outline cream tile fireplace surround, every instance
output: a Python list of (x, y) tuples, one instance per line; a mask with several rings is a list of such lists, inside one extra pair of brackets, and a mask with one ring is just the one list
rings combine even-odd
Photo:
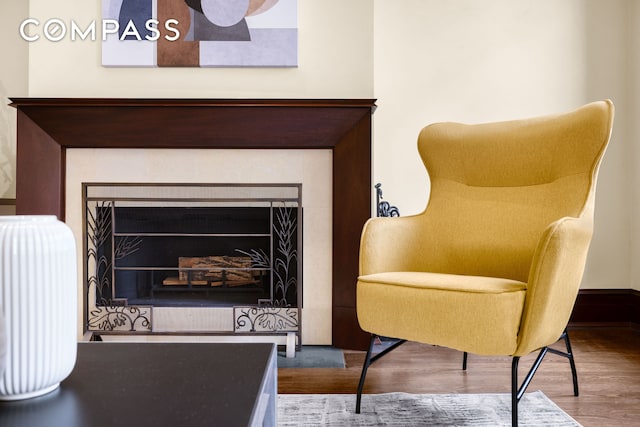
[[(180, 183), (231, 183), (235, 184), (266, 183), (302, 183), (303, 227), (303, 285), (302, 334), (303, 344), (322, 345), (331, 344), (331, 174), (332, 170), (331, 153), (327, 150), (249, 150), (117, 149), (69, 149), (66, 155), (66, 222), (75, 233), (78, 248), (82, 248), (83, 225), (81, 189), (83, 183), (147, 183), (151, 184)], [(216, 309), (171, 308), (162, 310), (154, 309), (154, 324), (164, 324), (155, 328), (164, 332), (173, 331), (207, 330), (206, 322), (216, 322), (209, 313)], [(83, 265), (83, 253), (78, 251), (78, 265)], [(236, 338), (243, 340), (262, 338), (241, 336)], [(79, 283), (83, 283), (82, 271), (78, 278)], [(180, 317), (189, 318), (190, 322), (180, 321)], [(83, 322), (83, 314), (79, 313), (79, 322)], [(116, 339), (105, 335), (102, 339)], [(78, 300), (84, 301), (81, 293)], [(135, 336), (139, 340), (144, 336)], [(171, 337), (163, 336), (165, 340)]]
[[(83, 218), (82, 183), (214, 183), (235, 184), (274, 183), (301, 184), (303, 215), (302, 269), (303, 273), (301, 322), (302, 344), (331, 344), (343, 348), (363, 349), (369, 338), (358, 328), (355, 313), (355, 283), (361, 226), (371, 214), (371, 116), (375, 107), (374, 100), (222, 100), (128, 99), (40, 99), (23, 98), (11, 100), (18, 110), (17, 201), (16, 214), (55, 214), (67, 222), (76, 236), (78, 248), (82, 248)], [(84, 308), (78, 313), (80, 337), (86, 330)], [(81, 270), (78, 277), (80, 301), (86, 300)]]

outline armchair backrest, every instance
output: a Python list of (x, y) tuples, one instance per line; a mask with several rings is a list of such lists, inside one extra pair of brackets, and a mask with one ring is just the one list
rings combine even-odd
[(607, 100), (589, 104), (568, 113), (521, 120), (483, 124), (435, 123), (424, 128), (419, 135), (418, 148), (430, 178), (431, 186), (429, 202), (421, 221), (426, 233), (419, 252), (430, 256), (413, 260), (415, 268), (446, 273), (503, 277), (527, 282), (536, 248), (541, 237), (550, 224), (563, 217), (584, 218), (592, 229), (595, 183), (600, 162), (610, 137), (614, 110), (612, 102)]

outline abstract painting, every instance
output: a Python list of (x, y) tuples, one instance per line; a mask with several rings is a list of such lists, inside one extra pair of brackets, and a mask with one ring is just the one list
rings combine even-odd
[(297, 0), (102, 0), (102, 66), (129, 67), (296, 67), (298, 45), (297, 18)]
[(0, 106), (0, 199), (11, 199), (15, 198), (16, 186), (16, 153), (15, 130), (15, 117), (12, 116), (14, 110), (8, 105), (11, 103), (4, 85), (0, 80), (0, 102), (3, 102)]

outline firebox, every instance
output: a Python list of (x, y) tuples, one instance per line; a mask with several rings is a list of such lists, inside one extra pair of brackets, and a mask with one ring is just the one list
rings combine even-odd
[(83, 183), (84, 229), (84, 248), (85, 330), (97, 335), (110, 334), (198, 333), (211, 334), (294, 334), (300, 335), (300, 310), (302, 306), (302, 217), (301, 184), (213, 184)]

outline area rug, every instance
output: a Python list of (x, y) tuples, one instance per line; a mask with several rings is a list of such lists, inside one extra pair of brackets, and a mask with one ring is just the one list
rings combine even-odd
[[(385, 394), (363, 394), (361, 414), (355, 414), (355, 394), (293, 395), (282, 394), (278, 396), (278, 427), (307, 426), (463, 426), (486, 427), (511, 426), (511, 394), (427, 394), (387, 393)], [(528, 426), (580, 427), (580, 425), (540, 391), (535, 391), (524, 395), (519, 404), (519, 425), (523, 427)]]
[(296, 351), (294, 358), (287, 358), (284, 352), (279, 352), (277, 362), (279, 368), (344, 368), (345, 364), (344, 355), (342, 350), (331, 346), (309, 345), (301, 346), (301, 351)]

